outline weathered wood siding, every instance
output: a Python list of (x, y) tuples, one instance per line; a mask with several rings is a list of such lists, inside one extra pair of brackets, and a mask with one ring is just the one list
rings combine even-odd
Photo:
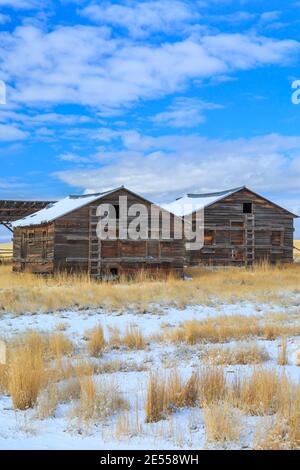
[[(60, 218), (55, 221), (55, 270), (64, 270), (74, 272), (78, 271), (89, 272), (92, 277), (100, 277), (113, 274), (132, 274), (139, 270), (163, 271), (167, 273), (173, 271), (181, 274), (183, 270), (184, 256), (184, 244), (182, 240), (177, 241), (172, 239), (173, 230), (168, 241), (161, 241), (160, 222), (154, 229), (160, 239), (156, 240), (99, 240), (96, 231), (98, 220), (96, 213), (99, 204), (107, 204), (118, 205), (120, 196), (127, 196), (128, 207), (134, 204), (143, 204), (148, 208), (149, 222), (150, 228), (150, 211), (151, 203), (125, 190), (120, 190), (100, 200), (98, 204), (93, 203)], [(128, 217), (128, 226), (135, 217), (136, 216)]]
[[(293, 262), (293, 215), (248, 190), (244, 189), (224, 198), (205, 209), (205, 245), (200, 251), (185, 251), (184, 240), (174, 240), (174, 215), (164, 214), (171, 219), (171, 234), (163, 234), (161, 218), (154, 225), (150, 220), (151, 214), (149, 202), (125, 189), (120, 189), (96, 202), (92, 203), (63, 216), (51, 223), (32, 227), (16, 228), (14, 232), (14, 269), (45, 273), (50, 273), (56, 271), (83, 272), (97, 278), (109, 275), (133, 274), (142, 269), (166, 274), (170, 272), (182, 273), (184, 263), (192, 265), (204, 264), (211, 265), (249, 265), (265, 260), (272, 262)], [(98, 220), (96, 213), (98, 205), (104, 203), (118, 205), (120, 196), (127, 196), (128, 208), (134, 204), (144, 204), (148, 210), (147, 221), (152, 233), (156, 234), (156, 241), (149, 236), (149, 240), (99, 240), (96, 231)], [(243, 211), (243, 203), (252, 203), (252, 213), (246, 215)], [(128, 217), (128, 226), (136, 216)]]
[[(293, 261), (293, 216), (286, 211), (247, 190), (243, 189), (204, 209), (205, 241), (204, 247), (200, 250), (186, 253), (186, 259), (189, 265), (205, 264), (212, 265), (248, 265), (265, 260), (272, 263), (280, 262), (289, 263)], [(243, 214), (243, 204), (248, 202), (252, 203), (252, 214)]]
[(48, 273), (53, 272), (54, 266), (54, 224), (45, 224), (33, 227), (15, 228), (13, 236), (13, 252), (14, 270), (19, 271), (29, 271), (39, 273)]

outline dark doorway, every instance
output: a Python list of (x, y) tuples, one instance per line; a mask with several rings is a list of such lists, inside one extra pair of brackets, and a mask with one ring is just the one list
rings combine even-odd
[(111, 276), (116, 277), (118, 276), (118, 268), (110, 268), (110, 272)]
[(248, 203), (243, 203), (243, 213), (246, 214), (251, 214), (252, 212), (252, 203), (250, 202), (246, 202)]

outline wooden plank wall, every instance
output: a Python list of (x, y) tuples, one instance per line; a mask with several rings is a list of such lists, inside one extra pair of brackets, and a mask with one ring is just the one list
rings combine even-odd
[[(130, 274), (140, 269), (174, 271), (181, 274), (183, 270), (184, 256), (184, 244), (182, 240), (172, 241), (173, 229), (170, 235), (170, 239), (166, 241), (156, 240), (143, 241), (139, 240), (108, 240), (97, 242), (96, 228), (99, 219), (96, 215), (97, 206), (101, 203), (116, 205), (119, 203), (119, 196), (127, 196), (129, 208), (132, 204), (144, 204), (150, 208), (150, 203), (125, 190), (121, 190), (101, 199), (98, 204), (91, 204), (62, 217), (55, 222), (55, 269), (75, 272), (79, 271), (88, 272), (94, 277), (99, 277), (107, 275), (113, 270), (118, 270), (118, 274)], [(153, 228), (161, 239), (160, 225)], [(128, 226), (135, 217), (128, 217)], [(150, 227), (150, 209), (148, 212)], [(97, 247), (100, 248), (97, 254)]]
[[(162, 241), (161, 219), (159, 219), (157, 224), (151, 224), (151, 204), (143, 199), (125, 190), (121, 190), (104, 198), (101, 202), (116, 205), (118, 204), (120, 196), (127, 196), (128, 204), (128, 208), (135, 204), (144, 204), (148, 210), (148, 215), (145, 221), (148, 227), (152, 229), (152, 233), (155, 233), (157, 240), (150, 239), (151, 234), (151, 230), (148, 232), (149, 240), (102, 240), (99, 246), (99, 255), (100, 263), (93, 259), (91, 270), (91, 275), (95, 277), (100, 276), (107, 276), (113, 271), (118, 270), (118, 274), (132, 274), (139, 270), (145, 270), (153, 272), (158, 271), (168, 273), (173, 271), (179, 274), (183, 273), (184, 253), (184, 244), (183, 240), (174, 240), (174, 216), (170, 214), (171, 222), (171, 230), (168, 240)], [(94, 218), (91, 235), (95, 240), (96, 234), (95, 232), (98, 220), (96, 213), (97, 205), (92, 208), (92, 218)], [(128, 217), (128, 228), (136, 216)]]
[(89, 244), (89, 206), (85, 206), (66, 215), (61, 217), (55, 221), (55, 243), (54, 266), (56, 271), (81, 272), (88, 272)]
[[(242, 190), (205, 209), (205, 245), (200, 251), (186, 251), (183, 240), (174, 240), (174, 216), (171, 216), (171, 234), (164, 240), (162, 234), (161, 220), (151, 227), (157, 236), (157, 240), (150, 239), (146, 241), (118, 240), (97, 241), (96, 229), (98, 221), (96, 214), (98, 204), (90, 204), (60, 218), (53, 223), (34, 227), (18, 228), (14, 230), (14, 269), (45, 273), (54, 271), (85, 272), (94, 277), (105, 276), (115, 270), (120, 274), (131, 274), (140, 269), (153, 271), (182, 273), (184, 261), (190, 265), (242, 265), (265, 260), (272, 262), (293, 262), (293, 217), (285, 211), (246, 190)], [(118, 204), (120, 195), (128, 196), (128, 205), (143, 203), (148, 207), (148, 223), (150, 228), (150, 202), (122, 189), (101, 199), (101, 203)], [(243, 214), (243, 202), (253, 202), (253, 214)], [(128, 219), (129, 225), (135, 216)]]
[(49, 273), (53, 271), (54, 263), (54, 224), (44, 224), (42, 225), (33, 227), (15, 228), (13, 236), (13, 268), (17, 271), (28, 271), (40, 273)]
[[(225, 265), (243, 265), (266, 260), (272, 263), (279, 262), (288, 263), (293, 261), (293, 217), (285, 211), (246, 190), (242, 190), (205, 209), (204, 214), (205, 220), (206, 242), (201, 251), (186, 252), (186, 259), (189, 265), (203, 264), (220, 266)], [(252, 202), (253, 214), (243, 214), (243, 202)], [(213, 232), (213, 244), (208, 236), (208, 231)], [(252, 229), (254, 237), (250, 239)], [(253, 258), (249, 255), (253, 251)], [(250, 216), (250, 220), (246, 219)]]

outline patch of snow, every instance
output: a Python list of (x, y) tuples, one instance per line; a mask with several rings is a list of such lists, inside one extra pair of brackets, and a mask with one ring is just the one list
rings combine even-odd
[(13, 228), (34, 225), (38, 225), (44, 223), (51, 222), (62, 216), (74, 211), (86, 205), (96, 201), (113, 192), (117, 190), (115, 189), (107, 192), (88, 195), (78, 196), (69, 196), (55, 203), (49, 205), (43, 209), (28, 216), (12, 223)]

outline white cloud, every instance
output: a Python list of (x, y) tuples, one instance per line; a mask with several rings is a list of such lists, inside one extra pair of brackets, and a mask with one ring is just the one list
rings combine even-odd
[(120, 136), (122, 143), (121, 150), (113, 152), (103, 151), (104, 159), (99, 155), (100, 165), (91, 169), (83, 168), (60, 172), (56, 175), (66, 183), (83, 189), (88, 188), (94, 191), (104, 190), (124, 184), (126, 186), (155, 200), (168, 200), (179, 196), (188, 191), (211, 191), (244, 185), (258, 191), (294, 193), (299, 192), (300, 170), (300, 137), (294, 136), (287, 137), (273, 134), (246, 139), (226, 140), (212, 140), (195, 135), (184, 136), (168, 135), (159, 137), (143, 136), (136, 132), (126, 132)]
[(67, 152), (64, 153), (59, 155), (58, 154), (58, 158), (63, 161), (75, 163), (86, 163), (90, 161), (89, 158), (83, 157), (73, 153)]
[(272, 22), (278, 19), (281, 15), (281, 11), (275, 10), (273, 11), (267, 11), (261, 14), (260, 17), (260, 21), (263, 22)]
[(245, 70), (269, 64), (280, 64), (283, 60), (283, 64), (288, 64), (291, 58), (292, 49), (295, 48), (293, 52), (299, 51), (299, 43), (292, 41), (280, 41), (265, 37), (249, 36), (241, 34), (220, 34), (213, 36), (208, 36), (203, 38), (203, 45), (213, 55), (223, 60), (227, 65), (228, 69), (236, 69)]
[(300, 47), (298, 42), (291, 40), (276, 40), (270, 38), (239, 34), (223, 34), (196, 36), (175, 42), (141, 45), (126, 39), (114, 39), (110, 37), (107, 28), (88, 26), (59, 27), (50, 32), (46, 32), (32, 25), (26, 25), (17, 28), (13, 33), (0, 33), (0, 64), (4, 80), (15, 85), (10, 91), (8, 99), (12, 102), (25, 103), (26, 105), (74, 103), (96, 107), (101, 111), (121, 108), (142, 99), (150, 99), (164, 96), (181, 90), (194, 80), (215, 79), (219, 77), (231, 75), (238, 71), (271, 64), (283, 65), (298, 54)]
[(16, 127), (9, 125), (0, 125), (0, 141), (13, 141), (18, 140), (25, 139), (27, 135), (27, 133), (21, 130)]
[(154, 0), (149, 1), (130, 3), (116, 3), (106, 2), (101, 5), (94, 3), (79, 11), (84, 16), (95, 22), (102, 24), (108, 24), (125, 28), (129, 31), (130, 35), (136, 37), (149, 35), (154, 32), (169, 32), (176, 33), (185, 24), (192, 21), (196, 21), (199, 17), (199, 13), (194, 9), (191, 3), (175, 0)]
[(18, 112), (4, 109), (1, 109), (0, 122), (12, 122), (21, 123), (25, 125), (34, 126), (38, 126), (42, 124), (47, 124), (57, 126), (70, 126), (89, 123), (93, 121), (91, 117), (86, 115), (74, 114), (52, 113), (34, 113), (30, 112), (26, 114), (22, 112)]
[(43, 5), (43, 3), (45, 7), (45, 1), (39, 0), (0, 0), (0, 6), (9, 7), (16, 9), (28, 10), (37, 8)]
[(159, 113), (152, 117), (152, 121), (155, 123), (166, 126), (182, 128), (187, 127), (194, 127), (204, 122), (205, 118), (204, 112), (208, 110), (218, 109), (223, 106), (212, 103), (206, 102), (193, 98), (180, 97), (175, 99), (173, 103), (170, 105), (166, 111)]
[(4, 24), (10, 22), (11, 20), (10, 16), (9, 16), (5, 14), (0, 13), (0, 24)]
[(214, 15), (209, 15), (205, 17), (206, 21), (207, 19), (211, 22), (218, 22), (232, 24), (237, 24), (253, 20), (256, 18), (256, 14), (245, 11), (237, 11), (233, 13)]

